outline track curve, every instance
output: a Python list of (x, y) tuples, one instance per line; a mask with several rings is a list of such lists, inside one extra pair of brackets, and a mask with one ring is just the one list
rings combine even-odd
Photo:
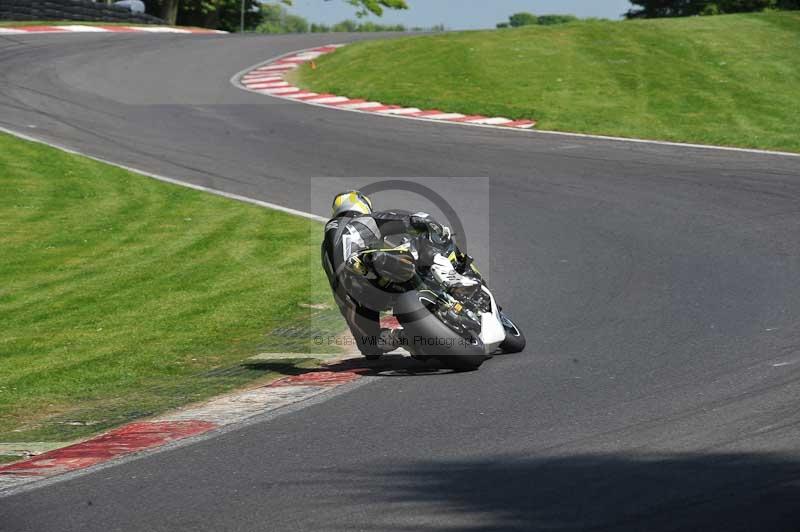
[(267, 57), (357, 36), (224, 37), (61, 35), (0, 38), (0, 125), (155, 173), (320, 214), (309, 193), (309, 177), (326, 176), (410, 177), (491, 177), (490, 235), (493, 291), (526, 329), (530, 345), (525, 355), (494, 359), (473, 375), (385, 378), (321, 404), (200, 443), (0, 500), (0, 527), (4, 530), (278, 530), (341, 529), (412, 530), (583, 529), (795, 529), (800, 521), (800, 358), (798, 318), (800, 311), (800, 160), (790, 158), (577, 138), (526, 135), (394, 120), (302, 106), (243, 92), (228, 84), (231, 75)]

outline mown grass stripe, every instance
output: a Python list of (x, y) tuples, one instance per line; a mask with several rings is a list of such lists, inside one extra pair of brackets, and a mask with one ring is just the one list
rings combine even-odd
[(217, 378), (202, 375), (216, 368), (233, 366), (260, 352), (317, 351), (310, 337), (283, 338), (270, 332), (290, 323), (337, 333), (342, 326), (335, 315), (324, 276), (315, 265), (321, 231), (318, 222), (151, 179), (126, 170), (5, 135), (0, 135), (0, 256), (0, 312), (4, 323), (0, 346), (0, 442), (73, 440), (130, 421), (215, 395), (254, 380), (268, 380), (280, 375), (280, 368), (264, 365)]
[(800, 138), (795, 131), (800, 119), (800, 12), (769, 12), (765, 13), (636, 21), (586, 21), (547, 27), (540, 26), (500, 31), (465, 32), (355, 43), (317, 60), (315, 70), (304, 64), (290, 81), (309, 90), (424, 109), (442, 109), (463, 114), (537, 121), (536, 129), (644, 139), (657, 139), (674, 142), (800, 152)]

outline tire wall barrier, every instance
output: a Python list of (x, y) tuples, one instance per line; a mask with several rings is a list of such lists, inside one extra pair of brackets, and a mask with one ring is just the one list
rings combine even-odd
[(0, 0), (0, 20), (13, 20), (17, 21), (34, 20), (38, 21), (63, 20), (107, 22), (123, 22), (145, 24), (166, 24), (162, 19), (146, 14), (133, 14), (126, 8), (88, 0)]

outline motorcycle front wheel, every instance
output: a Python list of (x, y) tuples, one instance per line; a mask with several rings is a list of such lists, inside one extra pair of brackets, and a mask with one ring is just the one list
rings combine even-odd
[(502, 352), (507, 354), (518, 353), (524, 350), (526, 345), (526, 339), (523, 333), (509, 317), (503, 313), (501, 313), (501, 321), (505, 330), (505, 340), (500, 344), (499, 348)]

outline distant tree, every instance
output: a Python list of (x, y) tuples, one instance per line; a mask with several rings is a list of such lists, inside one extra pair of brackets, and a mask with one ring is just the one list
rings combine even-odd
[[(145, 0), (147, 12), (162, 18), (170, 24), (180, 23), (182, 15), (188, 12), (200, 13), (210, 20), (221, 20), (220, 12), (240, 13), (241, 4), (239, 0)], [(356, 7), (356, 16), (361, 17), (371, 14), (382, 16), (384, 8), (395, 9), (408, 9), (407, 0), (342, 0)], [(257, 4), (256, 0), (245, 0), (246, 19), (248, 12), (252, 12), (250, 26), (246, 23), (245, 27), (253, 28), (262, 21), (258, 20), (259, 9), (251, 9)], [(279, 0), (283, 4), (292, 5), (292, 0)]]
[(307, 20), (300, 16), (289, 14), (285, 8), (279, 4), (265, 4), (260, 5), (261, 15), (262, 15), (260, 24), (255, 29), (256, 32), (274, 34), (299, 33), (306, 33), (310, 31), (310, 26)]
[(624, 15), (628, 18), (650, 18), (726, 14), (744, 12), (756, 12), (771, 9), (781, 9), (785, 10), (800, 9), (800, 0), (631, 0), (631, 3), (638, 7), (630, 10)]
[(512, 27), (520, 27), (529, 25), (533, 25), (537, 24), (538, 20), (537, 16), (533, 14), (525, 12), (522, 12), (511, 15), (509, 18), (509, 25)]
[[(352, 5), (357, 9), (356, 14), (359, 18), (371, 14), (379, 16), (383, 14), (384, 8), (395, 9), (409, 9), (406, 0), (343, 0)], [(287, 5), (292, 5), (292, 0), (280, 0)]]
[[(402, 24), (386, 25), (371, 21), (359, 22), (350, 19), (342, 21), (332, 26), (314, 23), (310, 24), (304, 18), (289, 14), (281, 4), (261, 4), (262, 21), (256, 29), (257, 32), (274, 34), (301, 33), (358, 32), (405, 32), (409, 30)], [(436, 26), (429, 31), (443, 31), (443, 26)], [(420, 28), (416, 31), (428, 31)]]
[(362, 32), (404, 32), (408, 30), (403, 24), (387, 25), (379, 24), (371, 21), (367, 21), (358, 25), (357, 31)]
[(404, 25), (384, 25), (369, 21), (361, 23), (348, 19), (332, 25), (331, 31), (336, 32), (348, 32), (352, 33), (359, 32), (394, 32), (392, 31), (403, 32), (407, 30)]
[(538, 15), (537, 25), (554, 25), (567, 23), (579, 20), (576, 16), (572, 15)]
[[(196, 26), (224, 29), (229, 31), (238, 30), (240, 24), (241, 8), (241, 0), (146, 0), (146, 8), (148, 13), (158, 16), (173, 24)], [(256, 0), (245, 0), (245, 27), (251, 29), (260, 23), (261, 14)]]
[(567, 23), (579, 20), (576, 16), (567, 14), (568, 15), (555, 14), (543, 15), (537, 16), (533, 14), (525, 12), (521, 12), (510, 16), (508, 22), (502, 22), (495, 25), (499, 29), (514, 27), (519, 27), (533, 25), (551, 25)]
[(703, 16), (711, 16), (721, 14), (718, 4), (711, 3), (702, 8), (699, 14)]
[(308, 21), (304, 18), (300, 16), (291, 14), (285, 18), (285, 23), (288, 33), (308, 33), (310, 28)]
[(333, 25), (331, 29), (334, 32), (358, 32), (358, 22), (348, 19)]

